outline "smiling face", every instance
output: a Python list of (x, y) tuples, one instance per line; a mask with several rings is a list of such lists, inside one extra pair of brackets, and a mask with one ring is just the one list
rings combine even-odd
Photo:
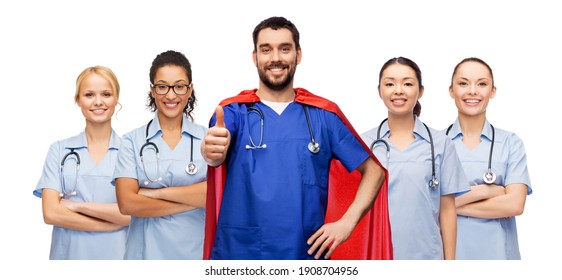
[(115, 110), (117, 103), (117, 98), (109, 81), (103, 77), (95, 73), (91, 73), (84, 78), (80, 83), (76, 100), (77, 105), (80, 107), (82, 112), (88, 123), (103, 123), (110, 122)]
[(266, 28), (261, 30), (257, 38), (256, 49), (253, 54), (254, 62), (257, 68), (260, 80), (260, 84), (274, 91), (280, 91), (292, 86), (293, 80), (297, 65), (300, 63), (301, 55), (301, 50), (297, 49), (290, 30), (283, 28), (275, 30), (271, 28)]
[(459, 115), (472, 116), (485, 115), (486, 110), (490, 99), (494, 97), (496, 92), (496, 88), (493, 84), (493, 77), (488, 68), (484, 65), (475, 61), (468, 61), (461, 64), (457, 67), (452, 79), (452, 84), (449, 89), (450, 96), (454, 99), (459, 113)]
[[(189, 99), (193, 91), (193, 86), (190, 82), (185, 71), (182, 67), (174, 65), (166, 65), (157, 69), (153, 83), (154, 87), (151, 87), (151, 94), (155, 101), (155, 103), (160, 118), (170, 118), (168, 119), (182, 118), (182, 114), (184, 109), (187, 105)], [(165, 86), (189, 86), (186, 94), (176, 94), (173, 88), (168, 88), (168, 92), (162, 95), (156, 94), (155, 87), (162, 87)]]
[(383, 101), (388, 110), (389, 115), (402, 116), (412, 116), (416, 102), (420, 99), (423, 94), (423, 87), (420, 88), (419, 82), (414, 69), (406, 65), (394, 63), (388, 66), (382, 73), (379, 86), (379, 95)]

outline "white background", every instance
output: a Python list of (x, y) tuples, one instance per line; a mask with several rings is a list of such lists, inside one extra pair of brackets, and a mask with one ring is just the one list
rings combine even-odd
[[(194, 73), (193, 80), (199, 101), (195, 111), (195, 121), (205, 125), (218, 102), (243, 90), (257, 87), (258, 79), (251, 57), (253, 27), (269, 16), (284, 16), (295, 23), (301, 33), (302, 61), (297, 71), (294, 85), (336, 101), (359, 133), (379, 124), (387, 114), (376, 90), (379, 69), (385, 61), (395, 56), (404, 56), (416, 61), (422, 70), (425, 93), (422, 99), (422, 120), (434, 128), (443, 129), (455, 120), (457, 110), (447, 91), (454, 65), (465, 57), (476, 56), (488, 62), (494, 70), (497, 95), (489, 104), (488, 119), (497, 127), (516, 132), (524, 140), (534, 193), (528, 197), (525, 213), (517, 218), (522, 262), (345, 262), (362, 268), (362, 275), (373, 274), (393, 276), (428, 274), (458, 278), (491, 275), (522, 278), (557, 270), (555, 260), (561, 248), (558, 233), (560, 215), (558, 171), (561, 153), (555, 135), (560, 133), (560, 88), (561, 70), (560, 15), (553, 1), (303, 1), (101, 1), (3, 1), (0, 5), (0, 90), (4, 100), (1, 111), (2, 179), (5, 190), (0, 197), (0, 259), (4, 268), (0, 273), (20, 277), (46, 274), (63, 278), (76, 279), (78, 275), (90, 279), (116, 274), (144, 279), (173, 276), (202, 278), (207, 262), (48, 262), (51, 227), (42, 222), (41, 201), (31, 194), (39, 178), (48, 147), (54, 141), (78, 134), (84, 127), (83, 115), (73, 101), (76, 76), (87, 66), (103, 65), (112, 69), (120, 80), (122, 109), (113, 119), (114, 129), (121, 135), (147, 122), (153, 116), (144, 108), (149, 85), (148, 73), (152, 61), (158, 53), (168, 50), (180, 51), (190, 59)], [(272, 266), (297, 267), (308, 262), (266, 262)], [(263, 264), (218, 262), (210, 264), (237, 266)]]

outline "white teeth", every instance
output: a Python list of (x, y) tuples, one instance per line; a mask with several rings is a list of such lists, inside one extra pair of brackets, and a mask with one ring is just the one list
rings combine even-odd
[(392, 101), (394, 104), (401, 105), (405, 103), (405, 100), (394, 100)]
[(478, 100), (473, 100), (472, 99), (464, 101), (467, 103), (473, 103), (471, 104), (477, 103), (480, 101)]
[(178, 103), (165, 103), (166, 107), (170, 108), (174, 108), (177, 107)]
[(106, 110), (100, 109), (96, 109), (92, 111), (95, 112), (93, 113), (99, 114), (104, 112)]

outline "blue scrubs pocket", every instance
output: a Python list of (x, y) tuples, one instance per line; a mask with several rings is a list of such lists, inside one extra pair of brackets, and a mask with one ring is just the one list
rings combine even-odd
[[(314, 232), (323, 225), (325, 217), (327, 202), (327, 192), (318, 186), (305, 184), (303, 186), (303, 199), (302, 208), (303, 214), (303, 225), (305, 230)], [(307, 236), (307, 238), (311, 236)]]
[(257, 227), (243, 227), (218, 225), (213, 249), (211, 259), (222, 259), (226, 260), (237, 259), (262, 259), (262, 242), (263, 236), (261, 228)]

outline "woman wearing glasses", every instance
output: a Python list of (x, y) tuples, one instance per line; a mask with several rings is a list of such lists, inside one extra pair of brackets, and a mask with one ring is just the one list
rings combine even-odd
[(110, 69), (102, 66), (96, 66), (84, 69), (76, 81), (75, 103), (80, 107), (86, 122), (85, 130), (76, 136), (55, 142), (51, 145), (44, 165), (43, 172), (34, 192), (36, 196), (41, 197), (44, 221), (53, 226), (50, 254), (50, 259), (64, 260), (91, 259), (122, 259), (125, 249), (126, 231), (131, 217), (120, 214), (116, 201), (115, 192), (111, 182), (118, 150), (121, 140), (112, 128), (111, 119), (118, 103), (120, 87), (116, 77)]
[(207, 132), (207, 128), (193, 122), (192, 112), (196, 102), (190, 62), (183, 54), (175, 51), (167, 51), (158, 55), (153, 61), (149, 75), (151, 84), (148, 96), (148, 108), (155, 113), (151, 121), (123, 136), (123, 143), (119, 152), (114, 175), (118, 205), (121, 213), (132, 216), (127, 239), (125, 259), (202, 259), (204, 231), (207, 165), (199, 153), (201, 141)]

